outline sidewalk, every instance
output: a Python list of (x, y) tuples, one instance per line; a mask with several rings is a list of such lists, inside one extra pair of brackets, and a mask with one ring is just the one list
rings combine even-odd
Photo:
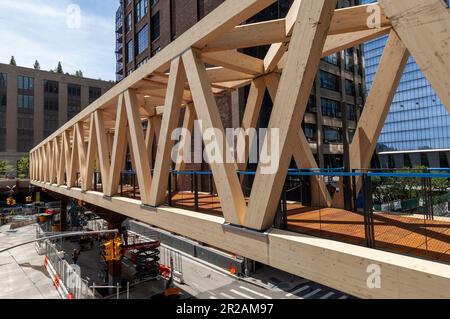
[[(34, 244), (29, 244), (0, 254), (0, 290), (0, 299), (61, 299), (44, 267), (44, 257), (37, 254)], [(9, 233), (9, 225), (0, 227), (0, 248), (5, 248), (23, 242), (35, 239), (36, 230), (35, 225), (26, 226)]]

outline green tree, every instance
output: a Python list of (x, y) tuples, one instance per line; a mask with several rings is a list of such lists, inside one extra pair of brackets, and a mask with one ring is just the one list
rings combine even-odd
[(0, 160), (0, 176), (5, 177), (6, 174), (12, 171), (13, 171), (14, 167), (9, 162), (4, 160)]
[(14, 56), (11, 56), (10, 65), (16, 66), (16, 62)]
[(36, 60), (34, 64), (34, 69), (36, 70), (40, 70), (41, 68), (40, 69), (40, 64), (38, 60)]
[(63, 70), (61, 62), (58, 62), (58, 65), (56, 69), (56, 72), (62, 74), (64, 73)]
[(19, 178), (24, 178), (27, 176), (29, 169), (29, 157), (25, 156), (18, 161), (18, 172)]
[(83, 77), (83, 72), (81, 70), (77, 70), (75, 73), (75, 76), (78, 77)]

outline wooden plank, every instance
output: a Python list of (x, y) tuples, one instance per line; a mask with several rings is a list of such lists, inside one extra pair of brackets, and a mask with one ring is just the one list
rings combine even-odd
[[(185, 109), (185, 113), (182, 127), (190, 133), (190, 136), (192, 136), (194, 126), (194, 122), (196, 118), (195, 108), (193, 104), (189, 104)], [(191, 145), (191, 140), (186, 139), (185, 138), (184, 143), (178, 153), (177, 158), (183, 158), (184, 156), (184, 152), (189, 151), (190, 153), (191, 149), (188, 149), (188, 145)], [(176, 162), (175, 170), (178, 171), (184, 171), (186, 164), (183, 160)]]
[(77, 133), (77, 138), (78, 158), (79, 162), (78, 164), (81, 181), (81, 186), (86, 178), (87, 168), (86, 161), (87, 157), (86, 152), (86, 146), (84, 132), (83, 123), (79, 122), (75, 124), (75, 125)]
[(172, 161), (172, 150), (174, 142), (171, 138), (171, 134), (178, 124), (181, 106), (182, 92), (186, 78), (186, 74), (184, 68), (181, 58), (177, 58), (172, 61), (170, 71), (170, 75), (165, 105), (161, 123), (160, 134), (157, 147), (158, 150), (156, 155), (155, 166), (152, 184), (152, 189), (150, 197), (150, 205), (157, 206), (164, 203), (166, 199), (166, 194), (168, 187), (168, 182)]
[(118, 99), (116, 120), (114, 138), (112, 147), (111, 160), (110, 175), (109, 184), (104, 195), (111, 196), (115, 195), (118, 191), (119, 183), (121, 174), (124, 167), (127, 147), (127, 139), (126, 141), (127, 133), (127, 116), (124, 104), (124, 98), (122, 93)]
[(102, 110), (98, 110), (93, 113), (94, 115), (94, 119), (96, 132), (97, 144), (98, 149), (97, 153), (99, 161), (98, 160), (98, 165), (100, 169), (103, 187), (107, 188), (109, 184), (110, 176), (110, 161), (109, 156), (110, 156), (108, 144), (108, 139), (104, 125), (104, 118)]
[(65, 180), (66, 185), (68, 182), (68, 178), (70, 170), (71, 161), (71, 157), (70, 136), (70, 131), (64, 131), (62, 134), (63, 138), (64, 150), (64, 165), (63, 178), (62, 176), (63, 181)]
[[(268, 75), (266, 76), (257, 78), (252, 82), (250, 86), (250, 90), (247, 98), (247, 102), (244, 113), (242, 123), (242, 128), (245, 130), (252, 129), (256, 129), (257, 123), (260, 113), (266, 89), (265, 81), (264, 79), (269, 76), (274, 76), (272, 75)], [(238, 163), (239, 170), (244, 171), (246, 170), (250, 152), (252, 145), (253, 145), (255, 136), (250, 135), (246, 137), (246, 145), (244, 155), (244, 159), (243, 163)]]
[(277, 20), (272, 20), (237, 26), (235, 28), (212, 41), (202, 48), (202, 52), (220, 51), (234, 49), (253, 47), (265, 45), (283, 41), (279, 39), (287, 41), (286, 32), (286, 23), (285, 19), (279, 19)]
[[(220, 130), (225, 137), (224, 131), (220, 116), (215, 99), (212, 93), (205, 67), (202, 61), (200, 52), (192, 50), (188, 50), (183, 56), (183, 60), (186, 70), (188, 80), (193, 97), (195, 107), (198, 119), (201, 120), (204, 129), (211, 129)], [(236, 171), (236, 163), (210, 163), (218, 193), (220, 197), (226, 221), (238, 225), (243, 221), (246, 209), (246, 204)], [(221, 153), (225, 162), (226, 158), (232, 158), (226, 137), (224, 138), (223, 149)]]
[[(308, 99), (311, 91), (320, 59), (336, 4), (337, 1), (323, 0), (315, 1), (302, 1), (294, 28), (287, 59), (286, 66), (282, 74), (271, 117), (268, 127), (269, 132), (275, 128), (279, 133), (279, 140), (270, 142), (279, 144), (279, 163), (277, 172), (273, 174), (262, 174), (262, 164), (258, 166), (249, 202), (248, 211), (245, 220), (245, 226), (251, 228), (260, 230), (269, 228), (273, 222), (282, 189), (292, 157), (292, 149), (298, 139), (298, 128), (304, 116)], [(267, 137), (264, 143), (268, 143)]]
[[(82, 182), (82, 190), (84, 191), (91, 190), (93, 185), (93, 181), (95, 161), (97, 157), (98, 148), (97, 141), (97, 137), (94, 112), (93, 114), (92, 112), (90, 120), (90, 126), (88, 138), (88, 144), (86, 160), (85, 177)], [(98, 166), (98, 161), (97, 164)]]
[(249, 74), (256, 75), (264, 73), (264, 63), (261, 59), (255, 58), (246, 54), (241, 53), (234, 50), (226, 50), (228, 51), (209, 52), (203, 53), (202, 56), (203, 61), (206, 63), (222, 67), (240, 72)]
[(450, 11), (442, 0), (406, 0), (392, 1), (380, 0), (381, 5), (392, 22), (393, 27), (405, 45), (447, 109), (450, 113), (450, 43), (449, 39), (450, 25)]
[(141, 119), (138, 112), (139, 106), (137, 102), (137, 98), (135, 92), (131, 90), (127, 90), (124, 95), (125, 100), (126, 112), (128, 122), (131, 151), (133, 155), (135, 167), (142, 203), (147, 206), (150, 202), (150, 190), (152, 182), (150, 166), (145, 145), (145, 142)]
[[(298, 168), (309, 169), (319, 168), (310, 146), (300, 125), (300, 128), (298, 132), (298, 136), (292, 148), (293, 156)], [(324, 180), (319, 177), (310, 177), (312, 188), (311, 194), (312, 196), (312, 205), (318, 207), (328, 207), (331, 205), (332, 201), (330, 194), (324, 182)], [(276, 74), (272, 74), (264, 78), (267, 89), (273, 101), (275, 101), (279, 83), (279, 76)]]
[[(398, 86), (409, 56), (408, 51), (395, 32), (391, 31), (390, 35), (376, 73), (373, 84), (368, 96), (352, 142), (350, 146), (350, 168), (353, 169), (365, 168), (369, 167), (371, 159), (375, 151), (377, 142), (383, 127)], [(333, 200), (333, 206), (342, 208), (343, 204), (342, 192), (336, 194)], [(357, 191), (359, 191), (362, 181), (357, 177)]]

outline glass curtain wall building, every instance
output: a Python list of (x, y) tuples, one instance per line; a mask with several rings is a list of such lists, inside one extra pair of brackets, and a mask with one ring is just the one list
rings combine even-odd
[[(377, 149), (379, 162), (382, 167), (408, 167), (422, 165), (433, 167), (449, 167), (450, 155), (450, 115), (412, 57), (410, 56), (379, 140)], [(369, 42), (364, 45), (365, 67), (365, 76), (367, 92), (370, 91), (388, 36), (386, 36)], [(363, 0), (363, 4), (373, 3), (373, 0)], [(449, 0), (445, 0), (448, 5)]]

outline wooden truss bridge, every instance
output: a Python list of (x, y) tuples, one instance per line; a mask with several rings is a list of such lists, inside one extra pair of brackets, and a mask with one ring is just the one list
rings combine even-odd
[[(295, 0), (286, 18), (250, 24), (244, 22), (276, 1), (272, 0), (226, 0), (223, 4), (46, 139), (30, 152), (30, 172), (32, 184), (62, 195), (78, 199), (208, 244), (310, 279), (360, 297), (450, 297), (450, 266), (443, 264), (271, 228), (292, 156), (300, 168), (317, 168), (317, 164), (303, 132), (300, 127), (321, 58), (384, 35), (390, 35), (350, 148), (350, 169), (368, 167), (379, 136), (408, 58), (412, 55), (446, 107), (450, 112), (450, 12), (441, 0), (382, 0), (378, 3), (336, 10), (336, 0)], [(181, 110), (185, 108), (184, 128), (192, 130), (194, 119), (202, 120), (203, 129), (214, 128), (224, 130), (214, 96), (250, 85), (249, 95), (242, 124), (243, 129), (255, 127), (266, 89), (274, 102), (268, 129), (279, 128), (279, 168), (276, 174), (262, 174), (261, 163), (257, 170), (250, 196), (244, 197), (237, 170), (245, 170), (246, 165), (210, 163), (223, 216), (218, 216), (165, 206), (171, 164), (172, 132), (178, 125)], [(120, 177), (128, 148), (130, 151), (139, 189), (139, 200), (119, 196)], [(318, 190), (319, 197), (328, 207), (343, 207), (343, 196), (330, 196), (324, 184), (319, 179), (312, 179)], [(367, 285), (368, 269), (375, 264), (381, 268), (382, 288), (372, 289)], [(240, 48), (271, 45), (265, 59), (258, 59), (236, 51)], [(96, 168), (102, 175), (102, 191), (94, 191), (93, 175)], [(223, 149), (224, 159), (230, 151), (226, 140)], [(183, 171), (185, 164), (177, 164), (176, 171)], [(358, 178), (357, 188), (362, 186)]]

